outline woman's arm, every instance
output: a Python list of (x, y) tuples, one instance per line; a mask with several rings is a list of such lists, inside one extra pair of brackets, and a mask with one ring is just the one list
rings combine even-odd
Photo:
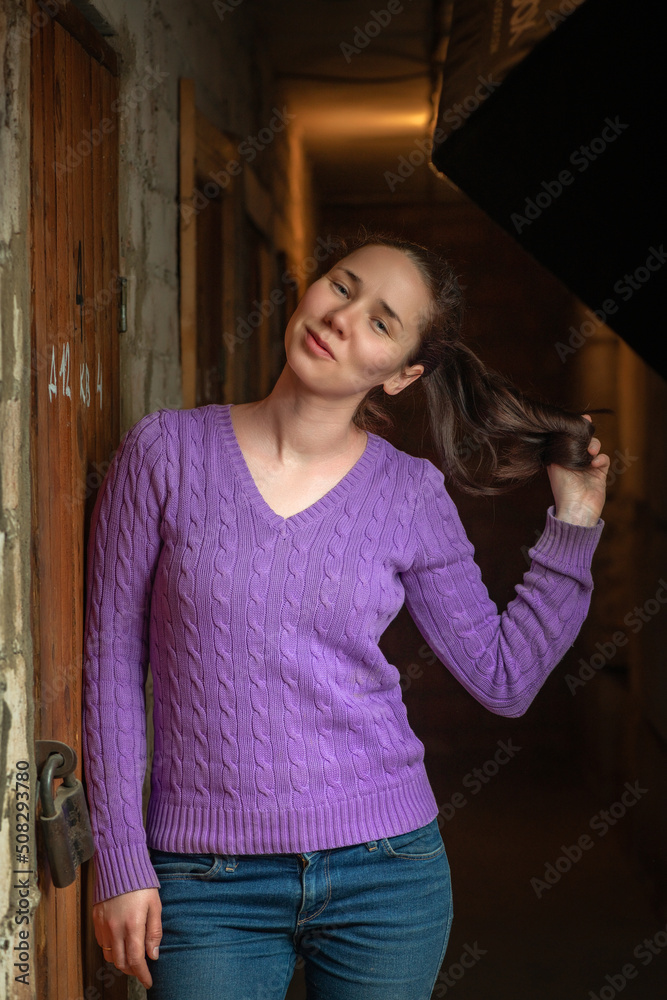
[[(494, 713), (514, 717), (524, 713), (546, 678), (574, 642), (588, 611), (593, 583), (589, 567), (604, 524), (599, 518), (591, 525), (570, 523), (549, 507), (545, 528), (538, 542), (528, 551), (533, 562), (516, 588), (516, 596), (501, 614), (490, 598), (457, 511), (445, 487), (443, 473), (425, 459), (422, 484), (413, 523), (417, 546), (412, 566), (401, 574), (407, 607), (421, 633), (448, 669), (476, 699)], [(592, 519), (596, 508), (589, 492), (599, 488), (594, 484), (578, 494)], [(566, 484), (560, 495), (574, 499), (575, 490)], [(550, 468), (558, 489), (562, 480), (557, 469)], [(597, 463), (595, 470), (603, 470), (604, 463)]]
[(148, 626), (152, 585), (161, 546), (160, 530), (165, 490), (164, 449), (162, 444), (160, 413), (147, 414), (124, 435), (97, 496), (91, 521), (88, 553), (83, 668), (83, 755), (95, 849), (95, 903), (132, 890), (160, 887), (150, 860), (142, 815), (142, 789), (146, 765), (145, 684), (148, 662)]

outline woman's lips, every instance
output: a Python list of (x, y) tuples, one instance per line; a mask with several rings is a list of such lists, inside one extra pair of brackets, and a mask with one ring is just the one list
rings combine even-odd
[(318, 340), (308, 327), (306, 329), (306, 340), (310, 348), (316, 353), (321, 356), (327, 356), (333, 359), (333, 355), (331, 351), (321, 343)]

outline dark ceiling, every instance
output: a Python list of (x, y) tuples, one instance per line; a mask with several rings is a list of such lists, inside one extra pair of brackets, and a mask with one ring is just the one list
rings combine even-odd
[[(367, 204), (388, 200), (389, 190), (384, 176), (422, 142), (425, 149), (424, 161), (430, 157), (430, 137), (437, 108), (440, 69), (446, 37), (446, 22), (449, 5), (441, 0), (385, 0), (375, 5), (357, 0), (265, 0), (258, 9), (257, 30), (297, 115), (294, 125), (301, 129), (312, 165), (319, 195), (323, 201)], [(452, 188), (432, 171), (418, 170), (401, 193), (413, 200), (445, 200), (452, 196)]]

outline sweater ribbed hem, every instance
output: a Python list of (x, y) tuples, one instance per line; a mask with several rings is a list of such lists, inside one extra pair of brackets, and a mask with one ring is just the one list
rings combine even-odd
[(160, 884), (151, 862), (146, 842), (121, 845), (113, 850), (96, 850), (94, 857), (95, 869), (94, 903), (131, 891), (152, 887), (159, 888)]
[(410, 781), (391, 788), (380, 788), (367, 795), (347, 798), (338, 802), (322, 802), (308, 809), (279, 812), (263, 812), (255, 810), (230, 810), (177, 805), (150, 798), (147, 817), (147, 838), (150, 846), (160, 850), (190, 853), (253, 854), (315, 851), (355, 844), (409, 832), (433, 820), (439, 812), (425, 769)]

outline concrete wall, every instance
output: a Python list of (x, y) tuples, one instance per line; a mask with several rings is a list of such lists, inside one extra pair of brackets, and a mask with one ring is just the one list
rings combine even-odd
[[(178, 292), (178, 78), (194, 78), (197, 106), (215, 126), (241, 144), (247, 136), (254, 136), (271, 120), (274, 107), (284, 107), (254, 33), (250, 5), (242, 4), (230, 10), (203, 0), (183, 4), (173, 0), (138, 4), (125, 0), (100, 0), (93, 5), (116, 33), (106, 39), (121, 56), (121, 97), (146, 89), (146, 97), (130, 104), (121, 122), (120, 212), (121, 273), (128, 275), (128, 331), (122, 335), (121, 364), (121, 429), (127, 428), (144, 414), (163, 406), (181, 406)], [(271, 195), (275, 242), (297, 262), (305, 256), (312, 233), (310, 187), (297, 124), (290, 122), (256, 158), (239, 154), (239, 161), (250, 164)], [(238, 249), (241, 281), (247, 276), (247, 256), (242, 242)], [(296, 165), (304, 176), (298, 183)], [(158, 86), (144, 86), (159, 78)]]
[[(30, 308), (28, 216), (29, 194), (29, 151), (26, 139), (29, 116), (29, 78), (28, 45), (14, 29), (24, 16), (22, 2), (7, 0), (0, 8), (0, 63), (4, 68), (3, 85), (0, 89), (0, 951), (0, 996), (11, 996), (13, 983), (12, 954), (19, 898), (11, 874), (14, 864), (18, 820), (15, 784), (17, 762), (32, 761), (33, 738), (29, 696), (32, 688), (30, 614), (30, 472), (29, 461), (30, 383), (22, 376), (30, 357)], [(30, 891), (28, 917), (39, 900), (36, 887)], [(30, 787), (35, 788), (34, 764)]]
[[(178, 241), (178, 79), (183, 76), (195, 79), (197, 107), (237, 143), (268, 125), (275, 108), (284, 106), (254, 32), (250, 4), (241, 4), (227, 12), (206, 0), (144, 2), (129, 0), (97, 0), (78, 3), (120, 57), (120, 99), (126, 110), (120, 121), (119, 235), (121, 252), (120, 273), (128, 277), (127, 332), (120, 334), (121, 434), (145, 414), (161, 407), (181, 407)], [(4, 0), (0, 12), (0, 54), (5, 74), (0, 96), (0, 480), (0, 995), (12, 996), (15, 899), (11, 876), (16, 814), (13, 786), (16, 761), (32, 761), (32, 788), (37, 787), (33, 760), (30, 538), (30, 384), (23, 374), (30, 357), (29, 210), (30, 30), (38, 18), (28, 0)], [(290, 123), (251, 164), (267, 193), (274, 248), (285, 251), (290, 266), (305, 280), (304, 260), (312, 251), (315, 231), (309, 165), (303, 150), (298, 123)], [(248, 271), (248, 249), (239, 233), (238, 259), (242, 278)], [(245, 308), (242, 283), (239, 299), (241, 313)], [(22, 998), (35, 994), (21, 985)], [(242, 385), (234, 402), (244, 401)], [(38, 905), (38, 889), (30, 905)]]

